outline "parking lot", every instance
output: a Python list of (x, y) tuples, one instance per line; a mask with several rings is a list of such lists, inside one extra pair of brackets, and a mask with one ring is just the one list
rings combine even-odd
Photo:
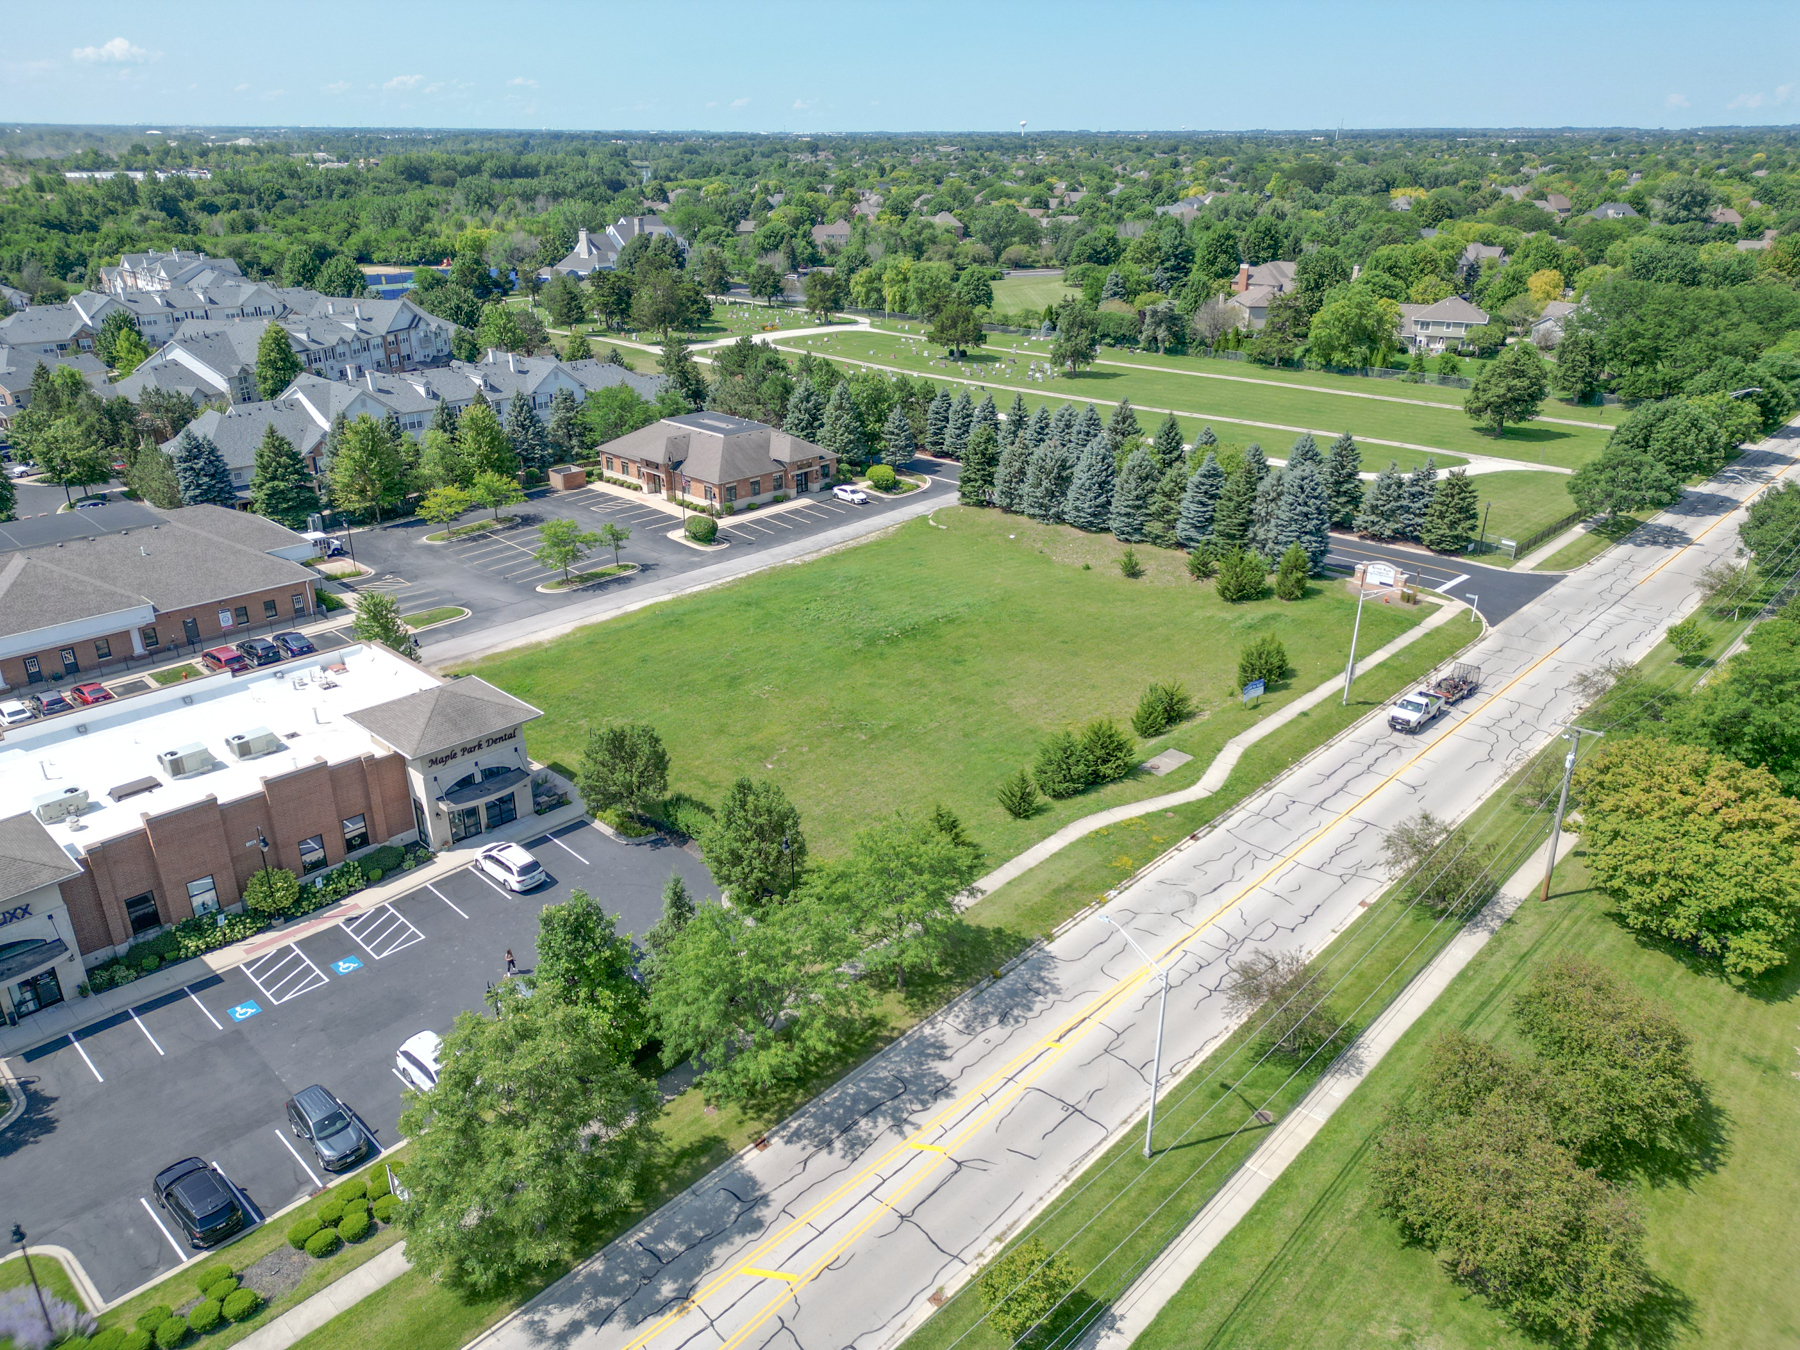
[(514, 896), (467, 867), (295, 941), (274, 930), (255, 940), (252, 960), (217, 975), (196, 960), (193, 982), (6, 1061), (26, 1093), (27, 1112), (0, 1133), (0, 1161), (10, 1217), (26, 1226), (34, 1241), (70, 1248), (109, 1300), (196, 1255), (150, 1193), (157, 1171), (186, 1156), (199, 1156), (221, 1168), (256, 1217), (271, 1214), (329, 1182), (310, 1148), (287, 1131), (282, 1110), (288, 1096), (319, 1082), (340, 1096), (381, 1148), (395, 1143), (403, 1088), (393, 1064), (398, 1045), (419, 1030), (448, 1031), (459, 1011), (482, 1010), (488, 985), (501, 981), (509, 948), (523, 973), (533, 967), (537, 913), (579, 887), (603, 899), (622, 932), (643, 933), (660, 916), (660, 893), (672, 869), (680, 872), (696, 897), (717, 894), (699, 860), (658, 837), (623, 844), (584, 822), (528, 843), (552, 880), (533, 893)]

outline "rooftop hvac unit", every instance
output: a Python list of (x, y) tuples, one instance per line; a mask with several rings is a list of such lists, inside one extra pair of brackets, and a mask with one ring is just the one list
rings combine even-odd
[(172, 750), (158, 753), (156, 757), (159, 767), (171, 778), (179, 778), (205, 772), (214, 767), (210, 753), (203, 744), (195, 743)]
[(78, 787), (71, 787), (33, 798), (33, 812), (43, 824), (55, 823), (65, 819), (79, 816), (89, 803), (89, 796), (86, 790)]
[(227, 736), (225, 742), (226, 747), (231, 756), (238, 760), (248, 760), (286, 748), (284, 742), (267, 728), (259, 727), (243, 733)]

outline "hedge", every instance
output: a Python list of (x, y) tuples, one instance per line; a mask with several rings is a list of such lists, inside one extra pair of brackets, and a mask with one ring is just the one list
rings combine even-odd
[(114, 1327), (97, 1331), (88, 1344), (89, 1350), (122, 1350), (128, 1334), (127, 1330)]
[(304, 1248), (308, 1255), (318, 1259), (324, 1259), (336, 1253), (343, 1244), (336, 1229), (324, 1228), (315, 1233), (307, 1242)]
[(151, 1331), (140, 1329), (135, 1329), (126, 1333), (119, 1344), (119, 1350), (149, 1350), (154, 1343)]
[(178, 1317), (171, 1317), (158, 1328), (155, 1335), (155, 1343), (159, 1350), (173, 1350), (185, 1344), (190, 1334), (190, 1329), (186, 1320)]
[(190, 1329), (196, 1333), (207, 1333), (221, 1321), (221, 1301), (208, 1298), (195, 1305), (188, 1315), (187, 1322)]
[(340, 1198), (323, 1204), (315, 1213), (321, 1227), (335, 1227), (344, 1216), (346, 1202)]
[(289, 1228), (287, 1235), (287, 1240), (291, 1246), (298, 1250), (306, 1250), (309, 1242), (324, 1226), (316, 1216), (302, 1218)]
[(154, 1335), (155, 1331), (166, 1321), (173, 1316), (172, 1310), (166, 1305), (154, 1305), (136, 1319), (135, 1326)]
[(222, 1302), (222, 1314), (231, 1321), (241, 1321), (256, 1311), (262, 1302), (261, 1296), (254, 1290), (249, 1288), (239, 1288)]
[(239, 1288), (239, 1282), (235, 1276), (226, 1275), (210, 1283), (202, 1292), (204, 1298), (222, 1303), (228, 1296)]
[(372, 1224), (367, 1210), (357, 1209), (347, 1215), (337, 1229), (340, 1237), (346, 1243), (358, 1242), (368, 1235)]
[(380, 1197), (374, 1202), (373, 1211), (374, 1217), (383, 1224), (392, 1223), (392, 1217), (399, 1205), (398, 1197), (391, 1194), (387, 1194)]
[(378, 1200), (391, 1193), (391, 1185), (386, 1166), (367, 1174), (365, 1179), (366, 1193), (371, 1200)]

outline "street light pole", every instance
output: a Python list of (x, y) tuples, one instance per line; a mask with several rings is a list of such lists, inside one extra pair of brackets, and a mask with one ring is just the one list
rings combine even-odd
[(1356, 647), (1360, 630), (1360, 618), (1367, 587), (1365, 583), (1359, 585), (1359, 595), (1346, 673), (1341, 705), (1347, 706), (1350, 691), (1355, 675)]
[(1101, 914), (1100, 920), (1115, 928), (1156, 974), (1161, 983), (1158, 1020), (1143, 1156), (1148, 1160), (1152, 1157), (1152, 1143), (1158, 1090), (1160, 1083), (1160, 1070), (1169, 983), (1166, 971), (1153, 960), (1127, 931), (1115, 923), (1109, 915)]
[(1571, 742), (1571, 747), (1565, 758), (1563, 775), (1561, 783), (1558, 807), (1554, 818), (1549, 851), (1540, 897), (1540, 901), (1547, 902), (1549, 898), (1552, 874), (1556, 861), (1556, 857), (1573, 769), (1576, 762), (1581, 736), (1585, 734), (1598, 736), (1604, 733), (1571, 726), (1563, 736)]
[(15, 1223), (12, 1228), (11, 1238), (18, 1247), (22, 1255), (49, 1335), (54, 1338), (55, 1328), (40, 1285), (36, 1278), (26, 1245), (26, 1234), (19, 1223)]

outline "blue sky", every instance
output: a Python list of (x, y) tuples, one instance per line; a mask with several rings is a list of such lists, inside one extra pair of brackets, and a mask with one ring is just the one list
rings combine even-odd
[(578, 4), (444, 0), (428, 3), (99, 3), (26, 5), (14, 0), (0, 52), (0, 119), (42, 123), (389, 126), (800, 132), (1016, 130), (1210, 129), (1357, 127), (1786, 125), (1800, 123), (1800, 4), (1588, 3), (1236, 4), (1039, 0), (1032, 4), (869, 0)]

